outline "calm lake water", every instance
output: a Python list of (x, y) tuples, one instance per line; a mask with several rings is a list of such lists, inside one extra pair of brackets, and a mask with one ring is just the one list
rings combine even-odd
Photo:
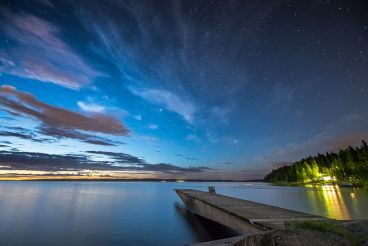
[(175, 188), (189, 188), (201, 190), (206, 190), (209, 185), (215, 186), (218, 193), (282, 207), (338, 219), (368, 219), (368, 194), (366, 190), (329, 186), (317, 187), (279, 187), (261, 183), (203, 183), (189, 182), (185, 183), (133, 182), (0, 182), (0, 245), (182, 245), (190, 243), (205, 241), (236, 235), (235, 232), (211, 222), (192, 215), (186, 211), (181, 201), (173, 190)]

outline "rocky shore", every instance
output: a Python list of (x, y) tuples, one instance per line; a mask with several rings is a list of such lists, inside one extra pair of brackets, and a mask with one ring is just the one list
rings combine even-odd
[(355, 220), (353, 221), (334, 221), (318, 222), (312, 221), (305, 223), (306, 222), (289, 223), (285, 225), (287, 229), (281, 230), (275, 230), (259, 234), (247, 235), (230, 238), (197, 244), (193, 244), (192, 246), (268, 246), (337, 246), (351, 246), (359, 245), (368, 246), (368, 221)]

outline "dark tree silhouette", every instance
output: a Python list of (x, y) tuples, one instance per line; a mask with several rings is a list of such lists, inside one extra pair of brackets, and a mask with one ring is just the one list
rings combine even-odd
[(264, 178), (265, 181), (270, 182), (299, 182), (303, 183), (318, 182), (325, 180), (329, 180), (339, 182), (347, 182), (354, 185), (368, 187), (368, 147), (367, 142), (363, 140), (362, 143), (359, 147), (354, 148), (350, 146), (343, 150), (339, 150), (338, 153), (330, 152), (323, 154), (318, 153), (318, 156), (310, 156), (307, 158), (295, 162), (290, 165), (286, 165), (275, 169)]

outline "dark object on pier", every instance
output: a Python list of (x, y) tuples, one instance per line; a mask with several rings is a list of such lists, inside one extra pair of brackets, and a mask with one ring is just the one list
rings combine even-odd
[(214, 186), (209, 186), (208, 189), (210, 194), (216, 194), (216, 191)]

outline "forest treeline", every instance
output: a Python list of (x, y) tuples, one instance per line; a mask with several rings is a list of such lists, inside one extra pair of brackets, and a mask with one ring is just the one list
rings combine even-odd
[(325, 154), (319, 154), (316, 156), (310, 156), (307, 158), (295, 162), (291, 165), (286, 165), (275, 169), (264, 178), (266, 182), (295, 182), (302, 183), (323, 182), (327, 181), (332, 182), (334, 181), (340, 183), (349, 183), (353, 185), (368, 187), (368, 147), (367, 142), (363, 140), (360, 146), (354, 148), (350, 146), (343, 150), (339, 150), (337, 153), (333, 152), (328, 152)]

